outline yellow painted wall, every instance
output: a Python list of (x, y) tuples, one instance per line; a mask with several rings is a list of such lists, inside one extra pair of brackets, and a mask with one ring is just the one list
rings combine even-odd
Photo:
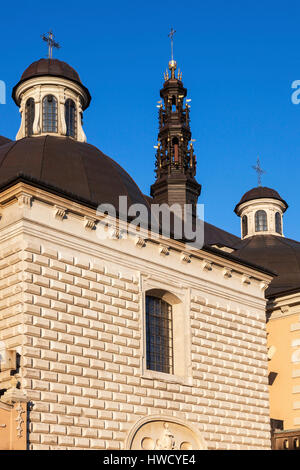
[[(298, 387), (300, 392), (300, 363), (292, 362), (292, 357), (295, 352), (300, 349), (300, 346), (292, 346), (292, 342), (300, 338), (300, 333), (299, 313), (272, 319), (267, 323), (268, 341), (269, 349), (272, 345), (276, 347), (276, 351), (273, 357), (269, 362), (269, 372), (277, 372), (277, 376), (270, 388), (270, 417), (276, 419), (284, 420), (284, 429), (293, 429), (300, 428), (300, 393), (293, 393), (293, 388)], [(299, 402), (299, 409), (295, 409), (295, 405), (298, 406), (296, 402)], [(299, 329), (295, 329), (295, 325), (299, 324)], [(292, 377), (297, 374), (297, 370), (299, 377)]]

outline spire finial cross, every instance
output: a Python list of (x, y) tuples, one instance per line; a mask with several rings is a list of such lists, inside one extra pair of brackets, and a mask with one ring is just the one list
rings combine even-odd
[(170, 37), (171, 41), (171, 58), (172, 62), (174, 60), (173, 57), (173, 42), (174, 34), (177, 32), (172, 28), (171, 27), (170, 34), (169, 32), (168, 37)]
[(261, 178), (262, 174), (263, 174), (267, 173), (263, 170), (262, 169), (260, 165), (260, 159), (258, 155), (257, 160), (257, 162), (255, 166), (252, 166), (252, 168), (256, 171), (258, 180), (258, 186), (261, 186)]
[(61, 46), (60, 45), (58, 42), (54, 41), (54, 35), (52, 31), (50, 29), (50, 31), (45, 34), (44, 34), (41, 36), (44, 41), (47, 42), (48, 46), (48, 58), (51, 59), (52, 59), (52, 50), (53, 48), (60, 49)]

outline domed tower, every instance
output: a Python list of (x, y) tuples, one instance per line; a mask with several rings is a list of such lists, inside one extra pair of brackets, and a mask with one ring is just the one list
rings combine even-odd
[(16, 137), (17, 140), (27, 137), (41, 136), (50, 134), (56, 136), (68, 136), (80, 142), (86, 142), (86, 137), (82, 127), (83, 112), (89, 105), (91, 98), (89, 91), (82, 83), (77, 72), (68, 64), (57, 59), (47, 58), (49, 59), (41, 59), (31, 64), (24, 72), (20, 80), (14, 88), (12, 94), (13, 99), (20, 109), (21, 117), (21, 125)]
[(241, 219), (241, 238), (243, 239), (257, 235), (275, 235), (283, 237), (283, 225), (282, 221), (284, 212), (288, 209), (288, 205), (274, 189), (258, 186), (245, 193), (238, 204), (236, 206), (234, 211)]
[(21, 125), (15, 142), (0, 136), (0, 193), (8, 187), (20, 182), (25, 183), (53, 194), (96, 208), (102, 203), (112, 204), (117, 210), (119, 206), (119, 196), (126, 196), (130, 205), (137, 203), (150, 206), (137, 185), (122, 167), (95, 147), (86, 142), (86, 137), (82, 128), (82, 113), (89, 106), (91, 99), (89, 91), (82, 83), (77, 72), (66, 63), (56, 59), (49, 58), (36, 61), (25, 70), (20, 80), (13, 90), (12, 96), (16, 104), (20, 107), (21, 117)]
[(178, 204), (183, 208), (186, 203), (192, 205), (193, 212), (195, 215), (197, 201), (201, 191), (201, 187), (195, 179), (196, 169), (196, 158), (191, 140), (191, 136), (189, 110), (189, 100), (185, 100), (188, 91), (183, 87), (182, 76), (179, 70), (176, 78), (176, 70), (177, 66), (176, 61), (172, 59), (169, 63), (169, 69), (170, 73), (167, 71), (164, 76), (165, 80), (160, 95), (162, 99), (159, 105), (159, 129), (157, 150), (156, 157), (156, 180), (151, 189), (151, 195), (155, 203), (160, 204), (165, 203), (169, 205)]

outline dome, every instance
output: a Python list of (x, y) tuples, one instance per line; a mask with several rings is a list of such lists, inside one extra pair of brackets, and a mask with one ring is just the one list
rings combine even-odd
[(70, 65), (65, 62), (61, 61), (57, 59), (44, 59), (44, 58), (34, 62), (26, 68), (22, 75), (20, 80), (17, 85), (13, 89), (12, 96), (17, 105), (19, 104), (16, 102), (15, 93), (19, 85), (27, 80), (37, 77), (48, 76), (52, 76), (64, 78), (79, 84), (85, 90), (88, 95), (88, 105), (91, 99), (89, 92), (85, 86), (82, 83), (78, 74)]
[(276, 199), (284, 203), (286, 207), (285, 210), (288, 208), (288, 204), (281, 197), (278, 192), (273, 189), (265, 187), (258, 186), (250, 190), (243, 195), (240, 201), (236, 206), (234, 211), (237, 213), (237, 212), (239, 205), (252, 200), (266, 198)]
[(3, 136), (0, 136), (0, 146), (1, 146), (10, 142), (11, 142), (11, 140)]
[(236, 245), (234, 255), (246, 261), (259, 264), (276, 273), (278, 276), (273, 279), (270, 286), (266, 292), (266, 296), (269, 297), (295, 290), (300, 290), (300, 243), (296, 241), (274, 235), (257, 235), (243, 240)]
[(40, 59), (40, 60), (33, 62), (24, 72), (21, 77), (21, 81), (22, 81), (38, 76), (50, 75), (63, 77), (71, 80), (77, 82), (81, 83), (80, 77), (76, 71), (69, 65), (65, 62), (61, 61), (57, 59)]
[(149, 204), (134, 181), (122, 167), (95, 147), (89, 144), (76, 141), (68, 137), (59, 137), (47, 135), (39, 137), (27, 137), (0, 147), (0, 191), (18, 181), (23, 181), (46, 190), (95, 208), (102, 203), (110, 203), (117, 209), (119, 205), (119, 196), (128, 196), (128, 205), (139, 203), (149, 207)]

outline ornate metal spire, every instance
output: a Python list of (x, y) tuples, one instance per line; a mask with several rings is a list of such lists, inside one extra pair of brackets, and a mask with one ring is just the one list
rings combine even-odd
[(177, 65), (173, 57), (173, 37), (175, 32), (172, 27), (169, 37), (171, 38), (172, 52), (172, 59), (169, 63), (169, 68), (171, 71), (171, 78), (166, 71), (163, 87), (160, 92), (161, 101), (158, 102), (159, 114), (159, 128), (157, 149), (156, 156), (156, 182), (152, 185), (151, 192), (154, 198), (158, 203), (165, 202), (171, 204), (174, 202), (178, 202), (183, 205), (189, 203), (196, 204), (201, 188), (194, 178), (196, 173), (196, 158), (191, 138), (190, 121), (189, 110), (190, 112), (190, 100), (185, 100), (187, 91), (182, 82), (182, 74), (178, 71), (178, 78), (175, 77), (175, 72)]
[[(170, 37), (171, 41), (171, 59), (169, 62), (169, 68), (171, 72), (171, 78), (175, 78), (175, 71), (177, 67), (177, 64), (175, 60), (174, 59), (173, 51), (174, 35), (176, 32), (172, 27), (168, 36)], [(168, 74), (167, 72), (167, 76), (168, 78)]]
[(173, 53), (173, 45), (174, 35), (176, 32), (176, 30), (172, 29), (174, 28), (171, 28), (170, 33), (169, 32), (168, 37), (170, 37), (171, 41), (171, 58), (172, 62), (174, 60)]
[(52, 31), (50, 29), (50, 31), (45, 34), (44, 34), (41, 36), (43, 40), (43, 41), (47, 42), (48, 46), (48, 58), (51, 59), (52, 59), (52, 52), (53, 48), (60, 49), (60, 47), (61, 47), (59, 43), (54, 41), (54, 35)]

